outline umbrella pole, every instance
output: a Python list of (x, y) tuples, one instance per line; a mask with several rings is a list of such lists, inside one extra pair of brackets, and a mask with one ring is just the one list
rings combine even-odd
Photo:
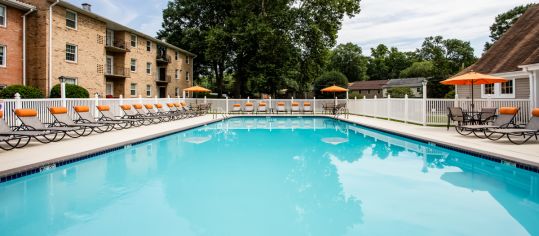
[(474, 83), (472, 79), (471, 88), (471, 99), (472, 97), (471, 102), (471, 110), (472, 112), (475, 111), (474, 108), (474, 92), (473, 88), (474, 90), (473, 85)]

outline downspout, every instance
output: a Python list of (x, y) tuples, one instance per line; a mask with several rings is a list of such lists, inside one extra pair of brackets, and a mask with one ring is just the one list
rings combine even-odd
[(23, 62), (23, 85), (26, 86), (26, 64), (26, 16), (36, 10), (33, 8), (32, 8), (22, 16), (23, 20), (23, 52), (22, 56)]
[(49, 51), (48, 55), (49, 59), (48, 68), (48, 85), (47, 89), (46, 94), (50, 93), (50, 90), (52, 86), (52, 47), (53, 49), (52, 42), (52, 34), (53, 26), (52, 28), (53, 23), (52, 16), (52, 8), (60, 2), (60, 0), (56, 0), (56, 2), (55, 2), (49, 6)]

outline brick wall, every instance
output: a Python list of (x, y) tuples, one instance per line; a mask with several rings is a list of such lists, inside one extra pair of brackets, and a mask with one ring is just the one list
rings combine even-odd
[(7, 22), (6, 27), (0, 26), (0, 45), (6, 46), (6, 52), (4, 52), (7, 57), (6, 67), (0, 66), (0, 84), (10, 85), (17, 84), (22, 84), (22, 70), (23, 66), (22, 59), (22, 43), (23, 39), (22, 34), (22, 16), (23, 12), (13, 7), (6, 6), (7, 10)]

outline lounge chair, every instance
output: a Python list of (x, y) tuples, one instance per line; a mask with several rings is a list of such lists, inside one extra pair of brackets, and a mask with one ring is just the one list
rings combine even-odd
[(132, 106), (130, 105), (122, 105), (120, 106), (123, 111), (125, 115), (121, 118), (140, 119), (142, 120), (144, 125), (155, 124), (160, 122), (159, 118), (142, 115), (135, 110), (133, 110), (133, 108), (138, 109), (142, 109), (143, 106), (140, 104), (136, 104)]
[(106, 125), (112, 128), (113, 129), (121, 130), (122, 129), (128, 128), (132, 125), (131, 124), (130, 122), (121, 121), (103, 120), (99, 121), (95, 119), (93, 115), (90, 112), (90, 108), (87, 106), (74, 106), (73, 108), (78, 116), (79, 116), (79, 119), (75, 121), (81, 123), (85, 123), (96, 124)]
[(298, 102), (292, 102), (291, 105), (291, 113), (297, 112), (298, 114), (300, 111), (300, 103)]
[(267, 111), (267, 106), (265, 102), (262, 101), (258, 103), (257, 112), (258, 113), (263, 113), (261, 112), (267, 113), (268, 109)]
[[(162, 115), (166, 115), (170, 117), (172, 119), (170, 120), (175, 120), (181, 118), (181, 114), (177, 112), (173, 111), (169, 109), (168, 111), (164, 109), (164, 107), (163, 105), (158, 103), (154, 105), (157, 110), (157, 113)], [(171, 103), (172, 107), (174, 107), (173, 104), (172, 105)]]
[[(466, 125), (456, 126), (457, 132), (463, 135), (468, 135), (472, 133), (479, 138), (488, 138), (486, 131), (489, 129), (505, 128), (509, 128), (514, 124), (514, 120), (519, 110), (519, 107), (501, 107), (499, 110), (499, 115), (495, 118), (493, 122), (490, 122), (486, 124)], [(483, 134), (484, 136), (479, 135)]]
[(52, 142), (56, 142), (62, 140), (66, 135), (73, 138), (77, 138), (81, 136), (82, 131), (80, 127), (51, 127), (41, 122), (37, 116), (38, 115), (37, 110), (33, 109), (15, 109), (14, 112), (17, 117), (21, 122), (21, 125), (16, 128), (16, 130), (25, 131), (43, 131), (50, 132), (51, 135), (44, 136), (48, 141)]
[(486, 123), (491, 122), (495, 119), (497, 110), (497, 108), (481, 108), (481, 112), (480, 114), (479, 121), (481, 124), (485, 124)]
[(277, 102), (276, 111), (278, 115), (279, 112), (286, 113), (286, 107), (285, 102)]
[(49, 111), (56, 120), (50, 125), (61, 127), (80, 127), (83, 131), (80, 136), (87, 136), (94, 132), (101, 133), (106, 132), (112, 130), (112, 129), (109, 125), (101, 124), (82, 123), (78, 123), (74, 122), (68, 114), (68, 109), (65, 107), (49, 107)]
[(143, 106), (147, 109), (146, 110), (142, 109), (136, 109), (140, 114), (148, 116), (153, 116), (159, 119), (161, 120), (159, 121), (169, 121), (173, 119), (174, 118), (173, 115), (169, 114), (162, 114), (155, 110), (155, 107), (151, 104), (146, 104)]
[(176, 118), (177, 119), (182, 119), (187, 117), (187, 115), (184, 111), (177, 108), (174, 103), (168, 103), (166, 104), (169, 109), (169, 112), (177, 115)]
[[(187, 116), (185, 117), (190, 118), (196, 116), (196, 113), (192, 110), (186, 105), (182, 105), (182, 102), (178, 103), (174, 103), (175, 107), (181, 112), (182, 112)], [(183, 104), (186, 104), (184, 101)]]
[(5, 143), (5, 145), (0, 145), (0, 149), (7, 150), (11, 150), (15, 148), (20, 148), (24, 147), (29, 143), (32, 138), (42, 143), (47, 143), (51, 142), (44, 136), (49, 135), (56, 135), (56, 133), (52, 133), (45, 131), (15, 131), (11, 129), (3, 119), (3, 113), (4, 112), (0, 111), (0, 142)]
[(303, 113), (310, 112), (310, 113), (314, 113), (314, 111), (313, 110), (310, 102), (304, 102), (303, 105)]
[(230, 113), (240, 113), (241, 111), (241, 104), (233, 104), (232, 111), (231, 109)]
[(485, 132), (489, 132), (491, 133), (486, 137), (492, 140), (498, 140), (505, 137), (511, 142), (518, 145), (523, 144), (530, 140), (533, 136), (537, 141), (539, 133), (539, 108), (532, 109), (532, 115), (528, 123), (524, 127), (516, 126), (513, 128), (489, 129)]
[(180, 101), (181, 108), (186, 112), (192, 116), (195, 117), (193, 116), (198, 116), (199, 114), (199, 112), (195, 110), (188, 104), (184, 101), (182, 101), (181, 103)]
[[(105, 105), (98, 105), (97, 108), (100, 113), (101, 113), (101, 117), (97, 120), (100, 121), (106, 121), (123, 122), (127, 123), (131, 126), (138, 127), (144, 124), (144, 120), (143, 119), (131, 118), (119, 118), (115, 116), (114, 115), (110, 110), (110, 107)], [(130, 107), (128, 108), (131, 109), (130, 105), (126, 105)]]
[(245, 103), (244, 108), (244, 112), (247, 113), (253, 113), (254, 111), (254, 104), (250, 102), (246, 102), (248, 103)]

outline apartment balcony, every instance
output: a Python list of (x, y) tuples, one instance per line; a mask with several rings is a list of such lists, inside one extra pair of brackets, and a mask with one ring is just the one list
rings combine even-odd
[(169, 75), (165, 76), (157, 76), (155, 81), (157, 82), (155, 83), (170, 83), (171, 81), (171, 76)]
[(111, 52), (115, 52), (122, 53), (130, 52), (130, 48), (126, 42), (124, 41), (109, 41), (107, 40), (105, 47), (107, 51)]
[(172, 60), (171, 56), (167, 55), (157, 55), (156, 60), (158, 64), (168, 64), (172, 62)]
[(108, 65), (107, 64), (105, 71), (105, 76), (108, 78), (129, 78), (130, 76), (130, 68), (118, 67), (111, 67)]

